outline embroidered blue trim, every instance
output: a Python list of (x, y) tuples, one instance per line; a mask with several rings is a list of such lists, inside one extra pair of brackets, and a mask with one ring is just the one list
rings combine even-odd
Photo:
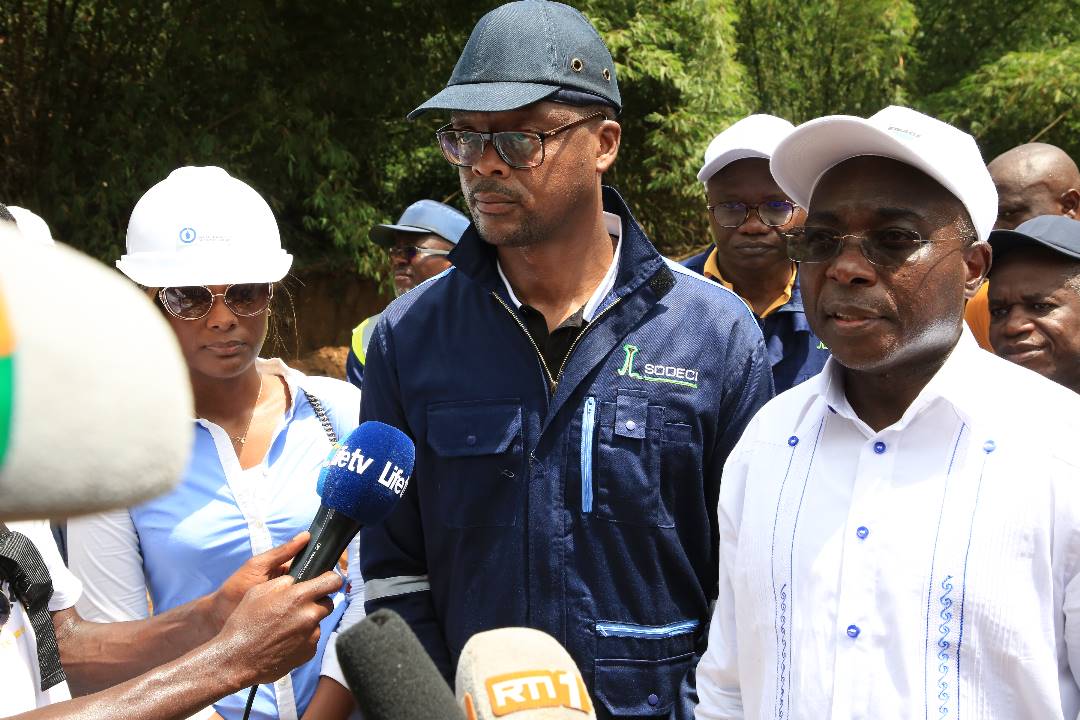
[(940, 635), (937, 644), (940, 649), (937, 656), (940, 662), (938, 668), (940, 674), (937, 683), (939, 690), (938, 699), (941, 703), (938, 708), (939, 718), (945, 718), (949, 712), (947, 704), (949, 697), (949, 643), (948, 638), (950, 631), (949, 625), (953, 618), (951, 610), (953, 601), (949, 594), (953, 591), (952, 576), (948, 574), (941, 584), (941, 589), (945, 591), (939, 598), (940, 606), (939, 617), (942, 621), (938, 628)]
[[(940, 534), (945, 502), (952, 471), (958, 449), (966, 428), (966, 423), (962, 423), (953, 448), (946, 474), (946, 478), (941, 497), (941, 501), (932, 554), (930, 572), (931, 583), (934, 576), (935, 566), (934, 562), (937, 552), (937, 545)], [(926, 636), (926, 644), (930, 643), (930, 623), (932, 598), (934, 589), (932, 583), (928, 593), (927, 605)], [(929, 719), (929, 697), (924, 700), (924, 716)], [(924, 689), (927, 685), (927, 664), (924, 658)], [(943, 709), (939, 706), (939, 712)], [(939, 692), (939, 699), (942, 699)]]
[[(786, 584), (782, 585), (780, 589), (781, 598), (779, 603), (776, 585), (776, 558), (775, 554), (776, 540), (781, 505), (787, 480), (789, 476), (795, 453), (795, 446), (791, 445), (792, 449), (786, 471), (778, 493), (776, 510), (774, 516), (774, 523), (770, 556), (774, 603), (774, 632), (776, 647), (781, 649), (781, 633), (785, 634), (783, 645), (786, 655), (786, 633), (783, 627), (786, 622), (786, 615), (783, 614), (786, 609)], [(781, 701), (781, 693), (783, 672), (786, 668), (782, 664), (782, 656), (778, 651), (776, 663), (776, 677), (777, 693), (774, 701), (779, 708)]]
[[(960, 682), (960, 666), (964, 624), (964, 603), (966, 596), (966, 575), (975, 521), (981, 490), (982, 480), (985, 469), (980, 474), (979, 484), (976, 490), (975, 500), (972, 512), (972, 518), (969, 530), (968, 544), (965, 553), (962, 579), (959, 616), (959, 630), (956, 649), (956, 682), (957, 692), (959, 692)], [(959, 719), (959, 704), (957, 704), (957, 716)]]
[(598, 636), (606, 637), (659, 638), (661, 639), (674, 637), (692, 632), (700, 626), (700, 622), (696, 620), (687, 620), (660, 626), (650, 626), (625, 623), (597, 622), (594, 627)]
[(583, 513), (591, 513), (593, 508), (593, 484), (592, 480), (593, 452), (593, 439), (595, 423), (595, 416), (596, 398), (591, 396), (586, 398), (582, 418), (580, 450), (581, 495), (582, 509)]
[[(785, 702), (790, 695), (789, 648), (787, 633), (788, 600), (793, 584), (793, 556), (799, 518), (814, 460), (823, 430), (826, 418), (821, 417), (808, 463), (793, 521), (789, 545), (788, 572), (787, 582), (780, 586), (779, 595), (778, 620), (774, 621), (778, 648), (777, 697), (776, 706), (778, 719), (783, 720), (785, 711)], [(795, 446), (791, 445), (792, 451), (784, 481), (781, 486), (774, 522), (773, 541), (773, 572), (774, 604), (777, 596), (776, 588), (775, 555), (776, 527), (783, 498), (783, 492), (793, 461)], [(790, 656), (793, 665), (793, 646)]]

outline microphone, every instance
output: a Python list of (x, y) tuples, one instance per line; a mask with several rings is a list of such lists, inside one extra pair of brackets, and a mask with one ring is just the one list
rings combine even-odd
[(337, 652), (342, 672), (365, 720), (465, 720), (452, 692), (418, 639), (402, 618), (391, 610), (379, 609), (337, 637)]
[(324, 464), (316, 486), (323, 501), (310, 527), (311, 538), (304, 550), (293, 561), (289, 574), (299, 582), (318, 576), (335, 566), (349, 543), (362, 527), (379, 523), (392, 511), (407, 489), (415, 458), (415, 448), (411, 439), (397, 428), (377, 421), (368, 421), (360, 425), (342, 442), (336, 443)]
[(114, 270), (69, 247), (27, 241), (13, 223), (0, 221), (0, 520), (62, 517), (133, 505), (173, 489), (187, 464), (193, 439), (193, 405), (188, 372), (172, 330), (149, 298)]
[[(380, 523), (393, 510), (407, 488), (415, 460), (415, 447), (411, 439), (397, 428), (377, 421), (366, 421), (355, 429), (344, 441), (336, 443), (324, 463), (317, 482), (317, 489), (322, 501), (309, 530), (311, 537), (304, 549), (292, 562), (288, 574), (298, 582), (314, 578), (335, 567), (340, 557), (362, 526)], [(257, 692), (256, 686), (251, 688), (242, 720), (249, 718)]]
[(467, 720), (493, 720), (519, 714), (523, 718), (543, 718), (549, 720), (596, 720), (595, 711), (578, 668), (566, 650), (551, 636), (538, 630), (518, 627), (511, 627), (482, 632), (471, 637), (462, 650), (456, 674), (457, 697), (464, 704)]

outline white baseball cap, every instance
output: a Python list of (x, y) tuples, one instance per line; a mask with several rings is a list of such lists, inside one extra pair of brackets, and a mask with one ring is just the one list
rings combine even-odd
[(15, 219), (20, 232), (25, 239), (41, 244), (54, 244), (50, 229), (46, 222), (40, 216), (22, 207), (8, 205), (7, 208)]
[(292, 256), (282, 248), (277, 224), (270, 207), (254, 189), (217, 167), (181, 167), (151, 188), (136, 204), (128, 224), (126, 241), (127, 251), (116, 264), (123, 273), (139, 284), (151, 287), (277, 282), (285, 276), (292, 264)]
[(697, 174), (697, 179), (703, 183), (727, 165), (738, 160), (750, 158), (770, 159), (777, 145), (794, 130), (794, 126), (787, 120), (767, 114), (755, 114), (739, 120), (711, 140), (704, 154), (704, 164)]
[(986, 241), (996, 220), (998, 199), (996, 189), (973, 137), (951, 125), (906, 107), (889, 106), (867, 119), (843, 115), (827, 116), (803, 123), (778, 145), (771, 160), (771, 172), (776, 182), (792, 200), (806, 208), (816, 186), (827, 170), (848, 159), (860, 156), (879, 156), (893, 159), (912, 166), (929, 175), (961, 201), (970, 216), (979, 240)]

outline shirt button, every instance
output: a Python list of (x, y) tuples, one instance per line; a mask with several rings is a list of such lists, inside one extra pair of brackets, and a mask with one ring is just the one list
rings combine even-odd
[(994, 451), (996, 447), (996, 443), (992, 440), (987, 440), (983, 446), (984, 452), (988, 454)]
[(797, 445), (799, 441), (798, 437), (793, 435), (794, 436), (789, 437), (788, 442), (789, 446), (793, 447)]
[(884, 454), (888, 446), (883, 442), (879, 441), (874, 444), (873, 448), (875, 453), (880, 454)]
[(636, 428), (636, 422), (632, 420), (626, 420), (625, 425), (626, 429), (633, 432)]
[(864, 526), (861, 526), (856, 529), (856, 534), (859, 539), (864, 539), (868, 536), (869, 532), (868, 528)]
[(648, 696), (647, 700), (649, 705), (656, 707), (659, 703), (659, 697), (654, 693)]
[(471, 434), (466, 437), (466, 444), (470, 446), (474, 446), (477, 441), (477, 437)]
[(856, 639), (861, 632), (859, 627), (853, 624), (847, 627), (846, 632), (849, 638)]

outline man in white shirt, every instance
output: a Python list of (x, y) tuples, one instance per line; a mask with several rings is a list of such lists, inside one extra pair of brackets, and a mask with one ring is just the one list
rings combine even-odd
[(1080, 403), (1074, 393), (979, 349), (963, 324), (964, 301), (978, 290), (990, 265), (987, 239), (997, 212), (996, 192), (972, 137), (950, 126), (906, 108), (891, 107), (868, 119), (839, 116), (816, 119), (796, 129), (775, 151), (770, 169), (784, 192), (808, 209), (807, 230), (791, 234), (788, 253), (800, 264), (807, 320), (833, 354), (820, 375), (772, 400), (753, 419), (725, 466), (720, 503), (720, 593), (710, 628), (709, 647), (698, 668), (699, 718), (966, 718), (981, 719), (1076, 718), (1079, 711), (1080, 613)]

